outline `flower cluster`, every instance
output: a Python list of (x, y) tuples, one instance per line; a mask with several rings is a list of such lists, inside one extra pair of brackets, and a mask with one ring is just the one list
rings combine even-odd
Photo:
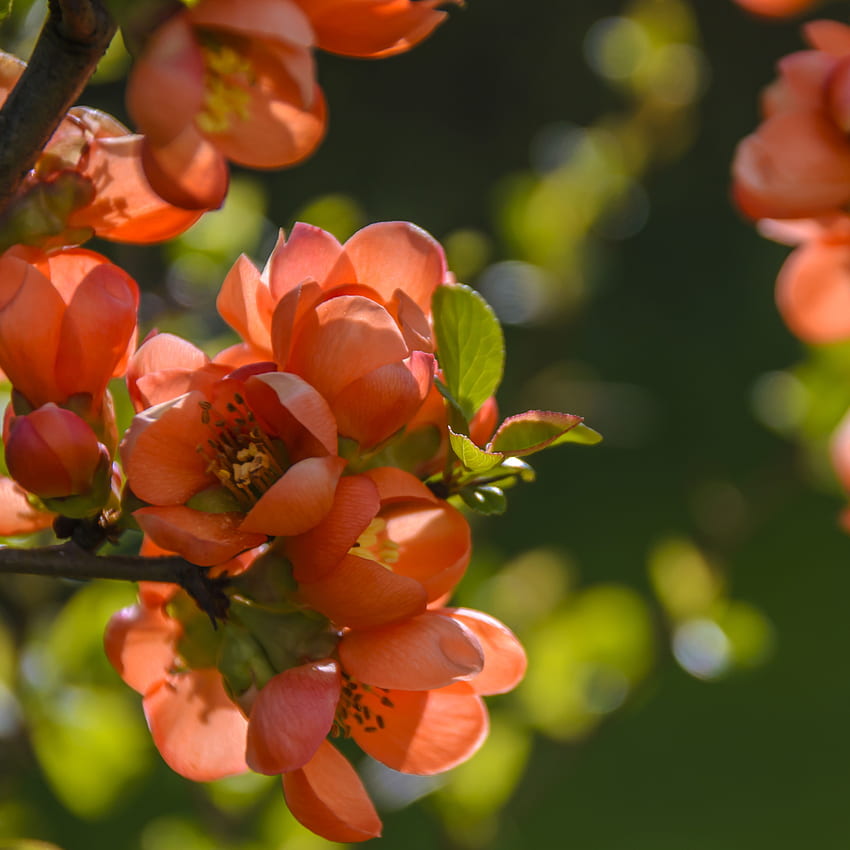
[[(832, 20), (817, 20), (803, 27), (810, 49), (785, 56), (779, 63), (779, 78), (764, 91), (762, 99), (764, 122), (738, 145), (733, 166), (733, 193), (742, 212), (757, 220), (760, 231), (769, 238), (797, 246), (784, 263), (776, 282), (776, 300), (780, 313), (791, 331), (806, 343), (821, 344), (850, 339), (850, 131), (850, 26)], [(850, 491), (850, 416), (846, 416), (832, 437), (832, 462), (841, 483)], [(842, 524), (850, 532), (850, 512), (843, 513)]]
[[(526, 656), (508, 628), (484, 613), (445, 606), (471, 559), (470, 527), (458, 504), (482, 507), (507, 484), (530, 477), (522, 457), (563, 441), (594, 442), (597, 436), (574, 415), (537, 411), (510, 417), (498, 427), (493, 392), (500, 379), (501, 345), (469, 355), (457, 344), (475, 321), (499, 328), (480, 296), (453, 282), (440, 244), (412, 223), (386, 222), (365, 227), (343, 244), (319, 228), (299, 224), (279, 240), (261, 272), (244, 255), (234, 264), (219, 293), (218, 310), (242, 340), (211, 357), (177, 335), (153, 333), (129, 356), (135, 333), (135, 287), (125, 275), (81, 249), (66, 249), (36, 263), (5, 254), (0, 321), (0, 363), (14, 386), (14, 405), (7, 419), (6, 456), (16, 483), (63, 516), (93, 517), (116, 528), (133, 522), (144, 534), (143, 554), (180, 556), (225, 586), (226, 611), (217, 629), (179, 586), (143, 583), (138, 604), (115, 615), (106, 632), (107, 655), (126, 682), (140, 693), (153, 739), (168, 764), (187, 778), (203, 781), (248, 770), (282, 777), (285, 796), (297, 819), (333, 841), (358, 841), (378, 835), (381, 823), (355, 771), (331, 741), (350, 736), (369, 754), (395, 770), (428, 775), (449, 769), (473, 754), (486, 736), (487, 714), (480, 696), (510, 690), (523, 675)], [(123, 368), (136, 414), (115, 458), (106, 382)], [(44, 335), (36, 337), (23, 317), (34, 302), (56, 305)]]
[[(134, 134), (104, 113), (78, 106), (65, 115), (0, 213), (0, 366), (13, 391), (2, 426), (7, 477), (0, 477), (0, 536), (39, 534), (49, 525), (69, 543), (42, 553), (94, 556), (101, 545), (132, 530), (141, 536), (138, 603), (112, 616), (104, 638), (107, 656), (126, 683), (140, 694), (154, 743), (170, 767), (189, 779), (205, 781), (250, 770), (279, 777), (295, 818), (329, 840), (358, 842), (380, 834), (381, 822), (354, 768), (334, 743), (350, 737), (369, 755), (398, 771), (426, 775), (448, 770), (471, 756), (487, 735), (488, 715), (481, 696), (511, 690), (525, 673), (524, 649), (506, 626), (482, 612), (447, 605), (471, 558), (471, 533), (463, 506), (488, 515), (505, 510), (505, 488), (534, 476), (524, 457), (565, 442), (596, 443), (600, 437), (572, 414), (533, 410), (499, 421), (494, 395), (503, 372), (504, 344), (498, 320), (479, 294), (455, 281), (438, 241), (412, 223), (387, 221), (362, 228), (343, 244), (319, 228), (300, 223), (280, 238), (262, 269), (240, 256), (223, 282), (216, 306), (239, 340), (212, 356), (180, 336), (152, 331), (137, 348), (138, 286), (124, 270), (79, 244), (93, 236), (148, 244), (177, 235), (225, 197), (229, 161), (261, 168), (288, 166), (310, 153), (324, 133), (325, 107), (313, 67), (313, 47), (352, 56), (382, 57), (408, 50), (446, 17), (432, 0), (196, 0), (167, 6), (156, 28), (123, 32), (138, 57), (127, 88), (128, 110), (145, 135)], [(136, 415), (119, 434), (108, 382), (122, 375)], [(0, 57), (0, 98), (5, 99), (24, 70), (14, 57)], [(180, 567), (163, 579), (162, 558)]]

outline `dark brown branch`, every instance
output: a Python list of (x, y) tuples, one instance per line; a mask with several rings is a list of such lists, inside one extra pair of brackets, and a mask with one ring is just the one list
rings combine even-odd
[(215, 622), (226, 617), (229, 601), (223, 590), (226, 579), (209, 579), (206, 570), (177, 557), (144, 557), (119, 555), (99, 556), (70, 542), (49, 547), (26, 549), (0, 548), (0, 574), (23, 574), (82, 580), (101, 579), (160, 582), (177, 584), (189, 593), (201, 609)]
[(116, 31), (115, 21), (100, 0), (49, 0), (49, 13), (26, 69), (0, 111), (0, 212), (7, 206), (24, 176), (33, 166), (39, 154), (69, 108), (74, 104), (96, 67)]

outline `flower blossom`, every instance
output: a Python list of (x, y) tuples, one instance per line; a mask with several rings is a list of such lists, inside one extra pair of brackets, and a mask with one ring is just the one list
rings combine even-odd
[(779, 79), (765, 91), (762, 102), (764, 122), (738, 145), (733, 165), (733, 194), (740, 209), (751, 218), (795, 219), (837, 214), (850, 202), (850, 32), (850, 27), (835, 21), (809, 22), (803, 30), (813, 49), (788, 55), (779, 64)]
[(505, 626), (483, 613), (466, 609), (438, 608), (389, 626), (342, 632), (332, 653), (268, 672), (266, 680), (230, 699), (221, 673), (213, 667), (191, 669), (181, 655), (183, 626), (158, 603), (140, 603), (114, 615), (105, 635), (106, 654), (124, 680), (140, 694), (154, 741), (168, 764), (187, 778), (203, 781), (250, 769), (282, 777), (284, 795), (294, 816), (309, 829), (334, 841), (362, 841), (380, 834), (381, 823), (357, 774), (328, 738), (351, 737), (366, 752), (393, 769), (416, 774), (441, 773), (469, 758), (485, 739), (489, 721), (481, 696), (509, 691), (523, 676), (526, 661), (521, 645)]
[[(133, 133), (109, 114), (86, 107), (74, 107), (66, 115), (39, 155), (34, 167), (26, 175), (16, 196), (4, 212), (3, 225), (8, 243), (35, 244), (44, 249), (77, 244), (95, 235), (114, 241), (144, 244), (166, 240), (183, 232), (199, 218), (202, 212), (177, 208), (164, 201), (150, 186), (142, 168), (142, 136)], [(16, 58), (0, 51), (0, 104), (4, 101), (27, 65)]]
[(129, 488), (146, 505), (133, 513), (141, 528), (162, 548), (176, 552), (195, 563), (207, 566), (220, 563), (264, 542), (268, 536), (300, 534), (317, 525), (332, 507), (337, 483), (347, 462), (337, 456), (337, 430), (333, 415), (321, 395), (298, 376), (273, 371), (273, 364), (255, 364), (145, 410), (134, 419), (120, 448)]
[(766, 17), (786, 17), (796, 15), (805, 11), (818, 0), (734, 0), (739, 5), (748, 11)]
[(218, 310), (245, 342), (217, 358), (236, 363), (270, 359), (282, 370), (300, 375), (325, 396), (338, 422), (340, 435), (354, 439), (361, 448), (370, 448), (394, 434), (414, 416), (431, 390), (434, 365), (432, 332), (429, 324), (431, 295), (448, 277), (442, 247), (428, 234), (408, 222), (383, 222), (363, 228), (342, 245), (331, 234), (310, 225), (296, 224), (287, 241), (282, 233), (262, 273), (243, 255), (228, 274), (218, 298)]
[[(122, 374), (136, 339), (136, 314), (139, 296), (136, 284), (124, 271), (96, 253), (82, 249), (69, 249), (55, 254), (30, 257), (31, 263), (9, 251), (0, 257), (0, 366), (14, 386), (15, 414), (23, 414), (50, 402), (72, 408), (97, 431), (111, 415), (103, 410), (107, 384), (111, 378)], [(100, 433), (103, 443), (111, 442)]]
[(226, 0), (199, 0), (173, 15), (149, 37), (128, 82), (128, 110), (145, 134), (144, 167), (152, 185), (167, 200), (191, 210), (218, 207), (227, 191), (228, 161), (254, 168), (281, 168), (301, 161), (317, 147), (325, 133), (326, 111), (324, 97), (315, 79), (313, 47), (347, 55), (377, 58), (406, 51), (426, 37), (446, 17), (437, 0), (244, 0), (238, 5)]

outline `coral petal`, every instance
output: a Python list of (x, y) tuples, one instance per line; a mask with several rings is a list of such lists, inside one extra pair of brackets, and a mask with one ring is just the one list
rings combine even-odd
[(283, 789), (287, 804), (295, 818), (303, 825), (320, 836), (334, 842), (358, 842), (381, 836), (381, 822), (357, 773), (341, 753), (329, 742), (323, 741), (313, 757), (302, 769), (283, 775)]
[(407, 773), (429, 775), (445, 771), (468, 759), (482, 744), (488, 732), (488, 718), (485, 706), (467, 682), (459, 682), (437, 690), (421, 691), (390, 690), (387, 695), (365, 693), (361, 704), (369, 707), (372, 714), (382, 718), (383, 728), (378, 728), (352, 723), (351, 735), (365, 752), (392, 769)]
[(293, 771), (304, 766), (312, 757), (331, 729), (340, 693), (341, 679), (337, 662), (329, 661), (300, 665), (277, 674), (262, 688), (254, 702), (248, 727), (246, 759), (250, 767), (257, 772), (272, 775)]
[(413, 618), (377, 628), (351, 631), (344, 636), (339, 646), (339, 655), (344, 668), (356, 679), (377, 687), (406, 690), (427, 690), (442, 687), (479, 673), (484, 665), (484, 655), (476, 637), (459, 619), (454, 619), (432, 612), (426, 612)]
[(420, 583), (404, 576), (393, 573), (377, 562), (348, 554), (327, 577), (318, 581), (301, 583), (297, 592), (299, 599), (327, 616), (338, 625), (362, 628), (381, 625), (418, 614), (425, 610), (427, 599), (426, 592)]
[(144, 698), (143, 705), (154, 742), (166, 763), (179, 774), (194, 781), (210, 781), (248, 770), (244, 758), (247, 720), (225, 692), (220, 673), (214, 669), (198, 669), (176, 675), (154, 687)]
[(304, 533), (318, 524), (332, 507), (335, 489), (347, 461), (337, 457), (313, 457), (302, 460), (290, 467), (282, 477), (271, 486), (246, 516), (240, 530), (278, 536), (289, 536)]

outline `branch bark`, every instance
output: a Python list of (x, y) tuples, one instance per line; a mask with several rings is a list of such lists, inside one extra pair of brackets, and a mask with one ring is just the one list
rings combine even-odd
[(116, 23), (101, 0), (49, 0), (49, 12), (27, 67), (0, 111), (0, 213), (8, 205), (24, 176), (33, 166), (39, 154), (68, 110), (76, 101), (116, 32)]
[(177, 584), (189, 593), (201, 609), (209, 615), (215, 626), (216, 621), (225, 619), (229, 605), (229, 600), (223, 589), (228, 579), (211, 579), (204, 569), (179, 557), (146, 557), (117, 555), (99, 556), (70, 542), (54, 546), (28, 549), (0, 548), (0, 574), (23, 574), (80, 580), (101, 579), (160, 582)]

